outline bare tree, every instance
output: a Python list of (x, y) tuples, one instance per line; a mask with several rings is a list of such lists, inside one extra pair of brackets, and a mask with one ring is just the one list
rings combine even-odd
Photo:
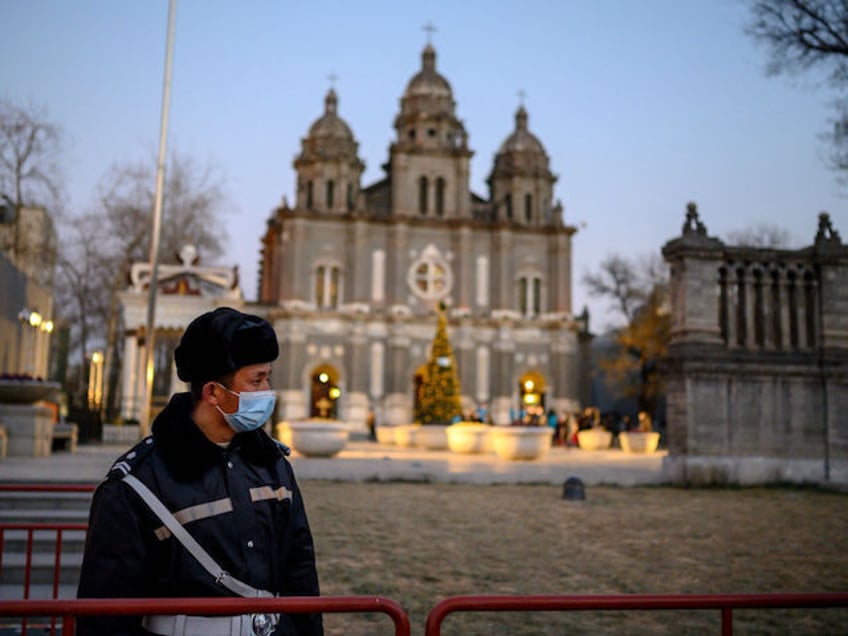
[[(70, 220), (60, 268), (66, 298), (60, 305), (75, 328), (73, 342), (84, 364), (93, 341), (105, 348), (107, 377), (111, 375), (113, 363), (119, 358), (121, 342), (118, 332), (118, 293), (126, 288), (133, 262), (148, 262), (155, 184), (155, 161), (115, 164), (102, 178), (98, 187), (98, 204), (96, 210), (84, 216)], [(213, 263), (223, 252), (225, 237), (221, 227), (221, 216), (229, 206), (223, 180), (212, 166), (199, 166), (190, 158), (174, 152), (168, 162), (163, 199), (163, 214), (160, 247), (160, 263), (175, 263), (180, 248), (189, 243), (195, 245), (201, 255)]]
[(610, 300), (619, 316), (628, 322), (632, 320), (639, 308), (648, 298), (654, 288), (667, 282), (667, 267), (658, 254), (653, 254), (635, 259), (629, 259), (615, 254), (609, 256), (602, 261), (599, 271), (584, 273), (582, 281), (587, 288), (590, 295)]
[(790, 234), (785, 228), (772, 224), (764, 223), (760, 223), (736, 231), (728, 232), (726, 237), (729, 244), (733, 245), (760, 248), (783, 248), (788, 246), (790, 242)]
[(32, 106), (24, 108), (0, 98), (0, 191), (8, 196), (16, 208), (23, 206), (42, 206), (58, 210), (62, 195), (62, 174), (58, 164), (62, 147), (62, 132), (60, 127), (48, 121), (45, 109)]
[[(848, 87), (848, 3), (841, 0), (757, 0), (752, 3), (752, 18), (747, 30), (750, 35), (768, 47), (770, 56), (767, 67), (768, 74), (796, 74), (813, 71), (821, 71), (837, 91), (844, 92)], [(831, 163), (838, 170), (848, 170), (848, 106), (844, 99), (836, 102), (837, 115), (830, 132), (822, 136), (832, 144)]]

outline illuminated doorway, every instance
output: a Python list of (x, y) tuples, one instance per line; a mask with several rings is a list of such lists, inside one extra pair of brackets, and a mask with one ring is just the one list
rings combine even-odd
[(311, 377), (310, 417), (338, 419), (338, 400), (342, 394), (338, 386), (338, 373), (335, 368), (329, 365), (321, 365), (313, 370)]
[(535, 410), (539, 408), (544, 410), (545, 404), (546, 383), (544, 377), (540, 374), (536, 372), (527, 372), (519, 379), (519, 392), (521, 407), (525, 411)]

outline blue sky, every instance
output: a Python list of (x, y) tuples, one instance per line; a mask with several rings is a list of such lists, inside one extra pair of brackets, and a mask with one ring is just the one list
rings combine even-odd
[[(530, 127), (547, 149), (568, 223), (581, 228), (574, 238), (574, 310), (589, 304), (595, 329), (609, 323), (607, 304), (588, 298), (579, 278), (611, 253), (636, 256), (655, 251), (680, 232), (687, 201), (694, 200), (710, 233), (719, 236), (754, 224), (771, 223), (787, 228), (796, 246), (811, 243), (819, 211), (829, 210), (838, 230), (848, 238), (845, 190), (824, 163), (828, 148), (819, 137), (828, 127), (834, 95), (818, 76), (766, 77), (766, 53), (744, 33), (749, 8), (742, 0), (458, 0), (421, 3), (388, 1), (178, 0), (169, 146), (219, 168), (232, 204), (224, 219), (229, 236), (224, 264), (239, 264), (246, 296), (253, 300), (261, 235), (270, 212), (285, 194), (291, 202), (296, 177), (291, 164), (311, 123), (321, 115), (330, 75), (334, 75), (340, 114), (351, 126), (367, 166), (363, 186), (380, 179), (394, 133), (392, 125), (407, 81), (417, 72), (427, 36), (422, 27), (432, 21), (438, 70), (449, 80), (473, 150), (471, 189), (487, 197), (486, 179), (498, 146), (513, 129), (519, 91), (524, 91)], [(112, 164), (154, 159), (158, 144), (168, 0), (0, 0), (0, 95), (15, 102), (41, 104), (66, 133), (65, 172), (70, 212), (83, 212), (96, 204), (96, 186)]]

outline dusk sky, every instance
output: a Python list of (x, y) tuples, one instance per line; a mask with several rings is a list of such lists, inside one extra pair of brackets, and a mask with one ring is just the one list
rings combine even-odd
[[(836, 95), (818, 75), (767, 77), (767, 52), (744, 33), (750, 10), (743, 0), (476, 0), (420, 2), (372, 1), (178, 0), (168, 148), (219, 167), (232, 207), (223, 219), (229, 234), (223, 265), (239, 264), (246, 298), (255, 299), (260, 240), (270, 213), (285, 195), (291, 203), (296, 179), (292, 161), (311, 123), (321, 115), (331, 75), (339, 98), (339, 113), (352, 128), (367, 166), (362, 186), (381, 180), (400, 99), (409, 79), (419, 70), (430, 22), (439, 71), (452, 84), (458, 117), (464, 121), (473, 151), (471, 189), (488, 199), (486, 182), (495, 152), (512, 129), (522, 90), (531, 130), (544, 144), (558, 179), (554, 192), (565, 206), (565, 221), (580, 228), (573, 240), (574, 312), (589, 304), (594, 331), (610, 323), (609, 304), (589, 298), (579, 279), (610, 253), (634, 257), (654, 252), (680, 233), (688, 200), (695, 201), (710, 234), (720, 237), (762, 222), (781, 226), (790, 232), (793, 247), (811, 244), (820, 210), (830, 211), (836, 229), (848, 239), (845, 189), (826, 165), (828, 147), (819, 137), (828, 128)], [(0, 96), (17, 103), (41, 105), (66, 134), (64, 169), (69, 213), (83, 213), (96, 205), (96, 185), (113, 164), (155, 159), (158, 145), (168, 6), (167, 0), (0, 0)]]

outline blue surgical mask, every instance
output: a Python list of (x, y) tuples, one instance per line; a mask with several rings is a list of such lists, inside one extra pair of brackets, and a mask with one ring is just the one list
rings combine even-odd
[(216, 404), (216, 407), (233, 430), (238, 433), (256, 430), (264, 424), (272, 413), (275, 405), (276, 395), (274, 391), (235, 392), (219, 384), (223, 388), (239, 398), (239, 405), (237, 411), (233, 413), (225, 413)]

